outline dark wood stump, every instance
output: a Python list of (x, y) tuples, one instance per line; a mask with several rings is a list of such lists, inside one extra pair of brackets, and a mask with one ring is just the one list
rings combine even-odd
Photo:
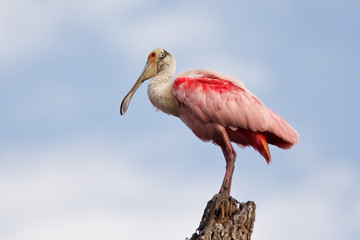
[(208, 203), (205, 209), (200, 225), (197, 230), (189, 240), (250, 240), (254, 225), (256, 205), (251, 201), (244, 203), (240, 203), (235, 199), (224, 194), (216, 194)]

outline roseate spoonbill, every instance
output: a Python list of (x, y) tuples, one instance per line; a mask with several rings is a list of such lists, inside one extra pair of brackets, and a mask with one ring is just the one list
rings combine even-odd
[(212, 70), (202, 69), (180, 73), (169, 81), (175, 72), (176, 64), (174, 56), (162, 48), (158, 48), (150, 53), (145, 66), (137, 81), (122, 101), (120, 109), (121, 116), (125, 113), (135, 92), (145, 80), (153, 78), (148, 87), (148, 95), (151, 102), (155, 107), (166, 113), (180, 118), (193, 132), (199, 138), (204, 141), (210, 141), (221, 147), (226, 163), (226, 173), (220, 191), (230, 195), (231, 184), (236, 154), (231, 142), (244, 146), (251, 146), (261, 154), (269, 164), (271, 160), (268, 144), (272, 144), (287, 150), (299, 141), (299, 135), (295, 129), (280, 116), (265, 106), (254, 94), (250, 92), (240, 80)]

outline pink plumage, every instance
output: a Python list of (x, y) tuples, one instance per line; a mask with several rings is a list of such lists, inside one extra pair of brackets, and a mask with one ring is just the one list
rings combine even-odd
[(285, 149), (289, 148), (299, 141), (297, 131), (280, 116), (273, 111), (267, 108), (254, 94), (250, 92), (240, 80), (221, 73), (205, 69), (185, 72), (180, 74), (175, 77), (173, 89), (173, 93), (178, 105), (180, 118), (199, 138), (205, 141), (212, 141), (218, 145), (224, 147), (223, 139), (219, 135), (218, 131), (224, 129), (229, 137), (230, 141), (234, 142), (243, 146), (251, 146), (262, 154), (269, 164), (271, 158), (269, 152), (266, 151), (267, 148), (259, 137), (263, 136), (268, 144), (272, 144)]
[(150, 53), (145, 67), (138, 80), (123, 100), (120, 109), (121, 114), (125, 113), (134, 93), (145, 80), (153, 78), (148, 87), (148, 93), (151, 103), (157, 108), (166, 113), (180, 118), (193, 132), (196, 136), (205, 141), (211, 141), (221, 147), (226, 161), (226, 173), (220, 191), (230, 196), (230, 191), (236, 153), (231, 142), (244, 146), (251, 146), (261, 154), (269, 165), (271, 158), (268, 143), (287, 150), (299, 141), (299, 134), (280, 116), (265, 106), (254, 94), (249, 91), (241, 81), (228, 75), (206, 69), (184, 72), (177, 75), (173, 81), (169, 80), (174, 73), (176, 64), (174, 56), (163, 49), (159, 48)]

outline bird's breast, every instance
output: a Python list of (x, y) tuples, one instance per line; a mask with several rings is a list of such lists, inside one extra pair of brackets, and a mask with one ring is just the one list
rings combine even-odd
[(179, 117), (179, 113), (177, 104), (173, 94), (173, 82), (168, 82), (159, 84), (153, 81), (149, 83), (148, 91), (148, 95), (151, 102), (154, 106), (163, 112), (174, 116)]

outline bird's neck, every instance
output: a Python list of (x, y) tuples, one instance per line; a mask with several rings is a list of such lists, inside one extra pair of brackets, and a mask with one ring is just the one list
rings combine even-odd
[(175, 67), (169, 67), (171, 68), (166, 68), (158, 73), (151, 81), (148, 87), (148, 95), (150, 100), (154, 106), (164, 112), (179, 117), (178, 108), (173, 93), (173, 80), (169, 81), (175, 71)]

